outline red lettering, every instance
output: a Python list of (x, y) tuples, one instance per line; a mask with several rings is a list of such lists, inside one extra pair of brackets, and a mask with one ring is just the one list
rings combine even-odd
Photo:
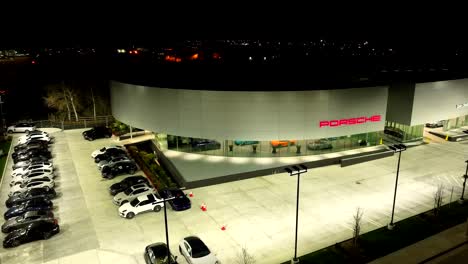
[(319, 123), (319, 127), (330, 126), (330, 127), (334, 127), (344, 125), (351, 125), (360, 124), (368, 122), (377, 122), (381, 121), (381, 115), (375, 115), (368, 117), (364, 116), (356, 118), (342, 119), (338, 120), (320, 121)]
[(320, 128), (325, 126), (329, 126), (329, 122), (327, 121), (320, 121), (320, 126), (319, 124)]

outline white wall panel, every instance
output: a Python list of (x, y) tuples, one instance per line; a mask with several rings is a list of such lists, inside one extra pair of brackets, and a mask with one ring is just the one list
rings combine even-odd
[(468, 106), (460, 108), (456, 108), (456, 105), (463, 104), (468, 102), (468, 79), (458, 79), (460, 80), (455, 80), (421, 83), (416, 83), (413, 110), (411, 121), (411, 125), (417, 125), (440, 120), (444, 120), (461, 116), (468, 115)]
[[(267, 92), (186, 90), (139, 86), (115, 82), (111, 82), (111, 98), (113, 115), (119, 120), (137, 127), (174, 135), (215, 139), (269, 140), (276, 139), (307, 139), (355, 134), (383, 130), (384, 124), (388, 90), (387, 87), (374, 87), (331, 90)], [(320, 128), (318, 123), (322, 120), (349, 118), (364, 116), (368, 117), (377, 114), (382, 116), (382, 121), (377, 123), (368, 123), (350, 126)]]

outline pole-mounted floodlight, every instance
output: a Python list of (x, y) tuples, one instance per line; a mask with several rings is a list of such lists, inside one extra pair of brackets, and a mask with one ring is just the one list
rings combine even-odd
[(466, 171), (464, 175), (462, 177), (464, 178), (462, 190), (461, 197), (459, 200), (460, 205), (461, 204), (464, 203), (464, 195), (466, 183), (468, 176), (468, 160), (464, 161), (467, 163)]
[(292, 165), (294, 166), (284, 168), (286, 172), (287, 172), (291, 175), (289, 176), (293, 176), (297, 175), (297, 190), (296, 211), (296, 219), (295, 240), (295, 245), (294, 258), (290, 262), (295, 264), (299, 263), (299, 259), (297, 257), (297, 243), (298, 223), (298, 219), (299, 199), (299, 195), (300, 179), (300, 175), (304, 173), (308, 170), (306, 166), (302, 164), (298, 164), (300, 165)]
[(397, 189), (399, 173), (400, 164), (401, 156), (401, 152), (406, 150), (408, 148), (403, 144), (395, 144), (388, 147), (396, 153), (397, 151), (399, 154), (398, 160), (397, 171), (396, 177), (394, 194), (392, 210), (391, 219), (390, 223), (387, 226), (388, 229), (391, 230), (394, 228), (394, 222), (393, 224), (394, 217), (394, 213), (396, 198)]

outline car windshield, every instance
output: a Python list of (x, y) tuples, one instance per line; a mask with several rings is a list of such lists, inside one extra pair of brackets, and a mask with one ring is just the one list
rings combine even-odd
[(139, 203), (138, 199), (135, 199), (131, 201), (130, 204), (131, 205), (134, 207)]
[(192, 249), (192, 257), (194, 258), (198, 258), (203, 257), (210, 254), (210, 252), (209, 250), (204, 243), (200, 240), (196, 239), (189, 242), (190, 245)]
[(124, 192), (124, 194), (129, 195), (132, 193), (132, 189), (131, 188), (127, 188)]

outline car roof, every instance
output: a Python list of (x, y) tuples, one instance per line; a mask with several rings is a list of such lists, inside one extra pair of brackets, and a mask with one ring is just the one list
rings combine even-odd
[(149, 195), (145, 195), (137, 197), (137, 198), (140, 202), (143, 201), (149, 200), (151, 201), (155, 201), (156, 199), (154, 194), (147, 194)]
[(25, 217), (29, 217), (38, 215), (43, 216), (48, 216), (52, 215), (52, 212), (43, 210), (39, 211), (27, 211), (24, 216)]

